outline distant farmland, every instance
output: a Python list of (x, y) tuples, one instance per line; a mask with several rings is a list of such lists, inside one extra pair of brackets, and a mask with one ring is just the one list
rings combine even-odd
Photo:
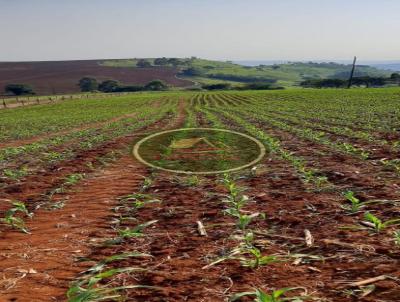
[(192, 85), (191, 81), (182, 80), (175, 77), (177, 70), (172, 67), (157, 67), (143, 68), (121, 67), (117, 68), (99, 65), (97, 60), (84, 61), (58, 61), (36, 62), (6, 62), (0, 63), (0, 95), (4, 93), (4, 88), (7, 84), (16, 83), (22, 83), (32, 85), (36, 93), (40, 95), (57, 94), (75, 93), (80, 91), (77, 85), (79, 79), (85, 76), (91, 76), (101, 80), (112, 79), (117, 80), (125, 84), (145, 84), (152, 80), (157, 79), (161, 80), (172, 86), (183, 87)]

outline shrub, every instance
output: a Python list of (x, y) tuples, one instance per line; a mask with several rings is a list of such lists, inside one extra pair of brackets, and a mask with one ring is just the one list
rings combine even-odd
[(202, 88), (208, 90), (225, 90), (230, 89), (231, 85), (227, 83), (219, 83), (217, 84), (203, 85)]
[(142, 68), (151, 67), (151, 63), (149, 61), (142, 59), (141, 59), (137, 62), (136, 66), (140, 68)]
[(11, 93), (18, 96), (21, 95), (30, 95), (35, 94), (32, 87), (30, 85), (24, 84), (8, 84), (7, 86), (6, 84), (5, 91), (7, 93)]
[(78, 85), (80, 88), (82, 92), (90, 92), (98, 90), (99, 85), (96, 79), (94, 78), (88, 77), (84, 77), (80, 79)]
[(163, 81), (159, 80), (154, 80), (148, 83), (144, 86), (144, 90), (151, 91), (157, 91), (166, 90), (168, 87)]

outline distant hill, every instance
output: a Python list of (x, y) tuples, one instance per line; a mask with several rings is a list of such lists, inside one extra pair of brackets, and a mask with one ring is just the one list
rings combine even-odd
[[(334, 63), (292, 62), (281, 64), (250, 66), (241, 65), (230, 62), (221, 62), (196, 59), (191, 62), (191, 65), (194, 69), (191, 78), (201, 82), (209, 83), (211, 81), (228, 81), (232, 83), (261, 82), (272, 83), (283, 86), (293, 86), (297, 85), (302, 81), (309, 79), (336, 78), (345, 79), (349, 77), (352, 65)], [(356, 69), (355, 76), (389, 76), (392, 72), (365, 65), (358, 65)]]
[[(121, 59), (99, 60), (64, 61), (26, 62), (0, 62), (0, 95), (4, 92), (5, 84), (29, 84), (33, 86), (35, 92), (40, 95), (53, 94), (79, 93), (78, 80), (85, 76), (95, 77), (100, 81), (108, 79), (118, 80), (124, 84), (137, 85), (145, 84), (152, 80), (159, 79), (174, 87), (182, 88), (223, 82), (238, 85), (245, 83), (268, 83), (272, 85), (289, 87), (298, 85), (302, 81), (309, 79), (334, 78), (348, 79), (351, 69), (350, 65), (334, 63), (292, 62), (281, 64), (246, 66), (230, 62), (206, 60), (193, 57), (181, 59), (173, 58)], [(391, 71), (364, 65), (358, 65), (354, 76), (390, 76)], [(142, 62), (144, 67), (137, 67), (138, 62)]]
[(381, 63), (371, 64), (371, 66), (381, 69), (393, 71), (398, 72), (400, 71), (400, 62), (394, 62), (392, 63)]

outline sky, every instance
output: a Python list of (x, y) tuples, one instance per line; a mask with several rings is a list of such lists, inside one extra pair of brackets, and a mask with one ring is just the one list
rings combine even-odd
[(150, 57), (197, 57), (222, 60), (337, 60), (350, 59), (355, 55), (364, 60), (400, 60), (400, 0), (140, 0), (0, 0), (0, 61), (59, 60)]

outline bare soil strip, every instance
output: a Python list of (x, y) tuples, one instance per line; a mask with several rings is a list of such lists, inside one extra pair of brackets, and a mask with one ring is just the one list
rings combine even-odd
[(134, 162), (130, 156), (126, 155), (111, 167), (94, 175), (75, 188), (75, 192), (69, 194), (68, 199), (64, 208), (52, 211), (40, 210), (36, 212), (34, 217), (27, 225), (31, 231), (30, 235), (14, 232), (7, 232), (3, 234), (0, 243), (0, 248), (2, 252), (0, 265), (2, 273), (1, 279), (2, 291), (0, 295), (0, 301), (59, 301), (66, 291), (69, 281), (84, 268), (75, 265), (76, 258), (87, 254), (90, 249), (90, 238), (94, 232), (99, 232), (107, 223), (110, 217), (110, 211), (116, 195), (127, 194), (136, 189), (146, 171), (140, 164)]

